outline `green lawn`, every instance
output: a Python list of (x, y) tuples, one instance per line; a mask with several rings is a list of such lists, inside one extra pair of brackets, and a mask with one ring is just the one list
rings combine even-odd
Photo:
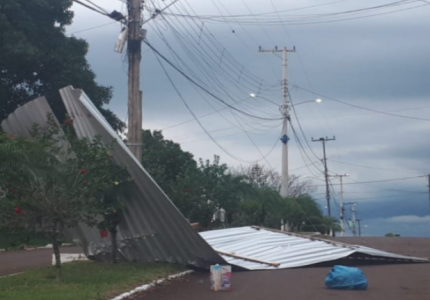
[(144, 264), (120, 263), (115, 265), (106, 263), (99, 263), (88, 261), (68, 263), (63, 265), (63, 278), (59, 284), (55, 278), (55, 269), (52, 267), (38, 268), (24, 273), (13, 276), (0, 278), (0, 300), (100, 300), (110, 299), (122, 293), (130, 290), (138, 286), (166, 276), (183, 271), (184, 267), (168, 264)]

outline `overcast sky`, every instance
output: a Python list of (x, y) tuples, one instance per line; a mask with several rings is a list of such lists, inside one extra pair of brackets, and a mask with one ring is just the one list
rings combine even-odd
[[(142, 64), (143, 124), (144, 129), (163, 129), (164, 136), (181, 144), (182, 148), (193, 153), (198, 158), (211, 159), (215, 153), (231, 167), (257, 160), (269, 167), (280, 170), (281, 155), (279, 109), (275, 104), (281, 102), (282, 60), (272, 53), (258, 53), (259, 45), (264, 49), (296, 47), (297, 53), (288, 53), (288, 80), (292, 103), (308, 102), (297, 106), (295, 110), (309, 147), (301, 133), (298, 121), (291, 110), (292, 123), (307, 153), (302, 152), (291, 130), (289, 165), (291, 173), (307, 178), (318, 177), (312, 181), (318, 188), (314, 195), (325, 208), (321, 158), (323, 146), (318, 142), (311, 142), (311, 138), (336, 136), (336, 141), (327, 142), (328, 167), (332, 174), (351, 174), (344, 181), (344, 202), (357, 202), (358, 215), (363, 221), (363, 235), (383, 235), (391, 231), (406, 236), (430, 236), (429, 200), (426, 177), (417, 176), (429, 174), (430, 86), (430, 41), (427, 37), (430, 24), (430, 5), (424, 1), (366, 0), (253, 1), (245, 0), (216, 0), (208, 1), (180, 0), (163, 14), (145, 24), (148, 42), (187, 75), (219, 99), (213, 97), (192, 83), (163, 61), (164, 67), (183, 99), (173, 87), (152, 50), (144, 44)], [(87, 40), (90, 46), (88, 60), (101, 84), (113, 86), (115, 93), (110, 108), (124, 121), (127, 113), (127, 68), (125, 56), (113, 51), (121, 26), (102, 16), (76, 4), (74, 22), (67, 32)], [(92, 0), (109, 11), (116, 9), (126, 14), (124, 3), (119, 0)], [(335, 199), (332, 203), (332, 214), (339, 216), (339, 179), (332, 178)], [(171, 1), (145, 1), (149, 8), (162, 8)], [(225, 108), (220, 99), (246, 113)], [(197, 123), (183, 101), (198, 116), (201, 123)], [(390, 180), (401, 178), (408, 179), (358, 184), (354, 183)], [(406, 117), (382, 114), (374, 111), (385, 112)], [(256, 98), (248, 97), (250, 93), (259, 94)], [(319, 104), (313, 101), (317, 98), (324, 100)], [(145, 19), (151, 15), (147, 9)], [(347, 205), (347, 218), (351, 215)], [(375, 8), (390, 3), (394, 5)]]

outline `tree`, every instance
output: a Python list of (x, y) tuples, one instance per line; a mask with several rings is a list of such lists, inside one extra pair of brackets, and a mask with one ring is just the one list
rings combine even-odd
[(330, 234), (331, 231), (335, 236), (335, 233), (341, 231), (340, 221), (334, 217), (324, 216), (323, 219), (323, 224), (325, 228), (325, 234)]
[(152, 177), (168, 195), (171, 194), (171, 190), (172, 186), (176, 181), (179, 176), (183, 176), (188, 170), (196, 170), (197, 164), (191, 153), (182, 150), (179, 144), (173, 142), (165, 139), (161, 131), (156, 131), (144, 130), (142, 133), (143, 146), (142, 153), (142, 164), (144, 167)]
[(283, 216), (284, 220), (288, 223), (292, 231), (303, 231), (304, 229), (318, 231), (321, 229), (320, 225), (322, 221), (323, 216), (320, 207), (312, 197), (308, 195), (303, 195), (296, 198), (286, 198), (284, 203), (283, 210)]
[(400, 237), (400, 234), (388, 233), (384, 236), (387, 237)]
[(307, 195), (312, 193), (316, 191), (316, 187), (313, 184), (312, 180), (306, 179), (308, 180), (299, 180), (302, 178), (299, 176), (295, 175), (291, 175), (289, 176), (288, 189), (288, 193), (289, 197), (299, 197), (303, 195)]
[[(256, 187), (266, 187), (270, 188), (279, 192), (281, 187), (282, 178), (279, 173), (262, 165), (255, 164), (250, 166), (246, 167), (241, 166), (240, 168), (233, 171), (233, 173), (238, 174), (245, 176), (250, 184)], [(300, 180), (300, 177), (295, 175), (290, 175), (288, 185), (288, 193), (289, 197), (297, 197), (301, 195), (308, 194), (314, 192), (316, 188), (312, 184), (312, 180)]]
[(245, 226), (254, 225), (272, 228), (279, 228), (280, 221), (283, 217), (283, 210), (282, 210), (285, 200), (281, 198), (278, 192), (268, 187), (262, 187), (258, 188), (251, 186), (243, 197), (238, 206), (238, 211), (237, 216), (234, 221), (234, 226)]
[(62, 121), (66, 112), (61, 100), (58, 90), (69, 85), (83, 89), (110, 124), (116, 130), (122, 130), (124, 125), (111, 111), (103, 107), (112, 99), (112, 88), (99, 85), (95, 82), (95, 75), (88, 64), (85, 57), (88, 50), (88, 45), (84, 40), (66, 36), (65, 29), (72, 21), (73, 13), (70, 9), (73, 2), (69, 0), (40, 0), (36, 1), (20, 0), (3, 0), (0, 6), (0, 58), (0, 121), (4, 119), (18, 107), (33, 99), (45, 95), (56, 116)]
[[(129, 180), (124, 168), (113, 164), (111, 155), (106, 146), (101, 143), (101, 139), (97, 138), (93, 140), (77, 139), (72, 128), (73, 120), (66, 118), (66, 125), (61, 128), (56, 124), (53, 116), (48, 116), (47, 127), (43, 128), (37, 125), (33, 126), (32, 137), (27, 139), (10, 137), (2, 138), (0, 149), (5, 148), (16, 149), (16, 153), (22, 153), (23, 160), (19, 163), (19, 168), (7, 168), (7, 164), (0, 160), (3, 180), (0, 189), (8, 191), (0, 205), (0, 228), (9, 230), (13, 232), (35, 232), (43, 234), (51, 241), (55, 257), (58, 280), (61, 276), (61, 267), (60, 246), (66, 229), (76, 227), (81, 221), (93, 227), (97, 225), (103, 230), (102, 225), (106, 224), (111, 232), (116, 229), (118, 221), (112, 222), (113, 218), (122, 207), (123, 203), (110, 196), (117, 186), (121, 186)], [(97, 221), (98, 214), (104, 217), (101, 222)]]
[(244, 182), (242, 177), (234, 175), (229, 173), (227, 165), (221, 163), (219, 157), (215, 156), (213, 161), (208, 161), (199, 160), (199, 166), (196, 168), (190, 168), (182, 175), (177, 177), (176, 181), (172, 186), (170, 197), (183, 214), (192, 222), (199, 222), (202, 228), (209, 228), (211, 219), (213, 214), (217, 208), (222, 208), (227, 211), (227, 223), (231, 222), (234, 214), (243, 196), (248, 185)]
[(129, 182), (132, 181), (125, 167), (116, 165), (112, 159), (113, 155), (110, 151), (113, 147), (114, 141), (110, 144), (106, 145), (102, 143), (101, 137), (97, 137), (92, 140), (84, 139), (78, 139), (73, 133), (69, 126), (64, 129), (67, 135), (67, 140), (70, 144), (79, 166), (85, 166), (85, 170), (92, 172), (84, 174), (88, 177), (84, 182), (88, 188), (87, 193), (88, 199), (93, 199), (91, 210), (94, 215), (98, 215), (102, 217), (102, 221), (98, 222), (97, 226), (100, 231), (101, 238), (107, 237), (107, 231), (111, 236), (111, 261), (116, 264), (118, 251), (117, 240), (117, 228), (121, 221), (121, 212), (124, 208), (126, 204), (126, 200), (129, 196)]

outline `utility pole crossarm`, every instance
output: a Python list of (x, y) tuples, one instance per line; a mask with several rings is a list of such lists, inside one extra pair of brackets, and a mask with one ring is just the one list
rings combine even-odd
[(260, 45), (259, 50), (259, 52), (266, 53), (281, 53), (285, 51), (286, 52), (296, 52), (296, 48), (294, 46), (293, 49), (288, 49), (285, 47), (281, 49), (278, 49), (278, 47), (276, 47), (273, 49), (263, 49)]

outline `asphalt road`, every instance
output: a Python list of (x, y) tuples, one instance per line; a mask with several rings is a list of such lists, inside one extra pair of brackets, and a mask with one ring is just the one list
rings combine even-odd
[[(275, 300), (279, 299), (310, 300), (331, 300), (335, 299), (350, 300), (364, 299), (369, 300), (430, 300), (430, 264), (402, 264), (400, 265), (361, 266), (369, 281), (369, 288), (365, 291), (340, 291), (327, 289), (324, 284), (325, 277), (330, 271), (329, 267), (308, 268), (265, 271), (237, 272), (233, 274), (232, 282), (233, 290), (228, 292), (212, 292), (210, 288), (208, 273), (195, 273), (181, 280), (172, 282), (135, 296), (133, 300), (216, 300)], [(343, 242), (359, 244), (401, 254), (426, 257), (430, 257), (430, 239), (404, 238), (391, 239), (387, 238), (338, 238)]]
[[(365, 272), (369, 282), (369, 289), (365, 291), (338, 291), (326, 289), (323, 281), (330, 270), (329, 267), (308, 268), (267, 271), (237, 272), (233, 274), (232, 282), (233, 290), (229, 292), (214, 292), (210, 290), (209, 276), (208, 272), (200, 273), (195, 273), (183, 279), (171, 282), (135, 296), (132, 300), (213, 300), (270, 300), (284, 299), (305, 300), (331, 300), (335, 299), (350, 300), (364, 299), (369, 300), (430, 300), (430, 264), (404, 264), (400, 265), (366, 266), (359, 267)], [(401, 254), (423, 257), (430, 257), (430, 239), (410, 238), (335, 238), (342, 242), (362, 245)], [(0, 252), (0, 276), (18, 273), (32, 268), (51, 265), (52, 249), (39, 249), (28, 251)], [(82, 253), (81, 249), (77, 247), (66, 247), (62, 249), (62, 253)]]
[[(22, 272), (33, 268), (46, 266), (50, 266), (52, 263), (52, 249), (37, 249), (33, 250), (5, 251), (0, 252), (0, 277), (2, 276), (14, 274)], [(62, 253), (83, 253), (82, 248), (78, 247), (62, 247), (61, 250)]]

